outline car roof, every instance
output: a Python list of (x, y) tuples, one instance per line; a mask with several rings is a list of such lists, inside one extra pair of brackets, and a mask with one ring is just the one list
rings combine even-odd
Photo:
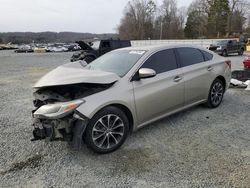
[(159, 45), (150, 45), (146, 46), (130, 47), (118, 49), (115, 51), (129, 50), (150, 51), (155, 51), (162, 50), (170, 48), (175, 48), (188, 47), (195, 48), (203, 50), (204, 50), (208, 51), (206, 49), (195, 45), (183, 44), (163, 44)]

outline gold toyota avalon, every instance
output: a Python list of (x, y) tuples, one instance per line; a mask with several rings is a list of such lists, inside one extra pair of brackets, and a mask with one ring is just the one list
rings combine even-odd
[(65, 64), (53, 70), (40, 79), (34, 86), (34, 109), (32, 113), (34, 121), (33, 141), (45, 139), (49, 141), (60, 140), (68, 141), (72, 147), (80, 148), (84, 142), (89, 148), (98, 153), (109, 153), (119, 148), (127, 138), (129, 133), (155, 121), (190, 107), (204, 103), (210, 108), (215, 108), (219, 106), (223, 100), (223, 96), (229, 85), (231, 74), (231, 62), (224, 58), (212, 52), (202, 48), (186, 45), (165, 45), (163, 46), (132, 47), (116, 50), (106, 54), (95, 60), (89, 64), (83, 61)]

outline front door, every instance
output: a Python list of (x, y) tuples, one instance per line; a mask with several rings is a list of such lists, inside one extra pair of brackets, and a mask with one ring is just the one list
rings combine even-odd
[(168, 49), (157, 52), (150, 57), (140, 68), (148, 68), (152, 69), (156, 71), (157, 75), (153, 78), (141, 79), (137, 81), (133, 81), (134, 92), (135, 102), (137, 113), (138, 124), (143, 124), (149, 121), (157, 118), (180, 107), (184, 105), (184, 86), (183, 77), (181, 71), (177, 66), (176, 57), (173, 49)]

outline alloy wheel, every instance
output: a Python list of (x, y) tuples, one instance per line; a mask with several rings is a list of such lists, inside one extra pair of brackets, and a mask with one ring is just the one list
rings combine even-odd
[(220, 82), (216, 82), (213, 86), (211, 92), (211, 100), (213, 104), (213, 105), (217, 106), (222, 100), (224, 92), (223, 86)]
[(121, 142), (122, 139), (124, 135), (125, 129), (124, 124), (121, 118), (118, 116), (114, 114), (109, 114), (102, 117), (94, 124), (92, 132), (92, 136), (93, 142), (95, 145), (97, 147), (101, 149), (110, 149), (114, 147)]

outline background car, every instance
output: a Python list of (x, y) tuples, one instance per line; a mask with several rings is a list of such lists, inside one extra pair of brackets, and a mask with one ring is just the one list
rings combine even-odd
[(31, 46), (26, 45), (24, 46), (20, 46), (18, 50), (17, 48), (14, 52), (19, 53), (30, 53), (34, 52), (34, 51)]
[(249, 54), (244, 58), (243, 65), (244, 63), (244, 68), (248, 70), (250, 70), (250, 54)]
[(94, 60), (104, 54), (113, 50), (126, 47), (130, 47), (131, 46), (131, 42), (128, 40), (117, 40), (109, 39), (111, 40), (107, 40), (95, 41), (89, 44), (83, 41), (79, 41), (75, 42), (81, 47), (82, 50), (83, 51), (74, 53), (71, 58), (71, 62), (82, 60), (86, 61), (88, 63), (92, 62)]
[(234, 53), (238, 53), (239, 55), (243, 55), (244, 52), (246, 48), (246, 44), (241, 42), (239, 42), (236, 40), (220, 40), (222, 41), (218, 41), (214, 44), (211, 44), (209, 48), (209, 50), (216, 52), (216, 53), (225, 57), (229, 55), (230, 54)]

